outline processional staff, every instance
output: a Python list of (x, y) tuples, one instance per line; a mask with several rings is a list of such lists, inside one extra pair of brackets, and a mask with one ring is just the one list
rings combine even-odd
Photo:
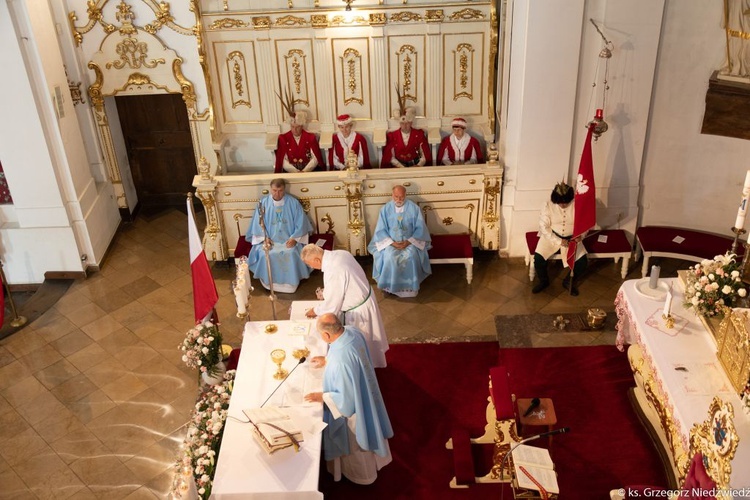
[(27, 318), (23, 316), (18, 315), (12, 295), (4, 273), (2, 260), (0, 263), (0, 279), (1, 279), (11, 306), (11, 310), (14, 318), (10, 321), (10, 325), (15, 328), (19, 328), (27, 323)]
[(258, 204), (259, 216), (259, 222), (263, 231), (264, 239), (263, 248), (265, 255), (266, 265), (269, 283), (269, 289), (270, 293), (269, 298), (271, 302), (272, 314), (274, 320), (277, 320), (275, 305), (276, 298), (273, 285), (272, 269), (270, 259), (270, 250), (273, 245), (273, 243), (268, 236), (267, 229), (265, 223), (265, 210), (261, 203)]

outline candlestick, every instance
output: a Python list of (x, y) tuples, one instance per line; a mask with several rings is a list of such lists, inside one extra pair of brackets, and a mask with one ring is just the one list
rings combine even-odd
[(732, 227), (734, 228), (730, 228), (735, 235), (733, 242), (731, 246), (731, 253), (736, 254), (737, 247), (739, 236), (747, 232), (746, 230), (741, 228), (739, 229), (736, 227)]
[(750, 199), (750, 170), (748, 170), (746, 176), (745, 182), (743, 188), (741, 201), (739, 206), (737, 215), (734, 227), (740, 229), (744, 228), (745, 220), (747, 212), (749, 197)]

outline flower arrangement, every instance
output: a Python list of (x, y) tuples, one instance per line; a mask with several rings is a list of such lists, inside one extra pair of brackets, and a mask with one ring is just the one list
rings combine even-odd
[(218, 452), (220, 447), (232, 392), (236, 370), (224, 373), (224, 379), (221, 384), (208, 386), (199, 397), (189, 420), (187, 433), (182, 446), (182, 455), (175, 464), (175, 474), (172, 486), (172, 497), (177, 498), (190, 498), (190, 492), (193, 488), (193, 483), (198, 496), (202, 499), (206, 499), (210, 497)]
[(692, 307), (697, 314), (708, 316), (723, 315), (724, 307), (731, 307), (737, 297), (747, 297), (747, 291), (741, 279), (739, 270), (740, 266), (734, 254), (728, 253), (724, 255), (718, 255), (712, 260), (705, 260), (689, 268), (686, 281), (685, 292), (685, 307)]
[(216, 365), (222, 361), (222, 353), (221, 349), (222, 341), (222, 337), (217, 325), (208, 320), (195, 326), (188, 331), (181, 345), (177, 346), (183, 351), (182, 359), (189, 368), (199, 370), (203, 373), (214, 374)]

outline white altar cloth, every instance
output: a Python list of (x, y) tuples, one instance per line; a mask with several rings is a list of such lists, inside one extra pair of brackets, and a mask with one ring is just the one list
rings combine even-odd
[(637, 344), (641, 347), (645, 360), (651, 364), (659, 385), (668, 399), (665, 404), (672, 410), (674, 423), (679, 431), (685, 451), (689, 449), (689, 433), (694, 424), (704, 422), (708, 417), (708, 409), (715, 395), (734, 406), (734, 423), (740, 438), (736, 454), (732, 462), (731, 486), (737, 488), (750, 486), (750, 417), (744, 413), (739, 395), (735, 393), (716, 355), (716, 345), (712, 337), (692, 310), (683, 307), (684, 297), (682, 287), (676, 278), (663, 280), (671, 287), (673, 295), (671, 311), (676, 320), (674, 329), (670, 330), (665, 327), (662, 317), (665, 300), (653, 300), (637, 290), (636, 285), (640, 280), (629, 280), (622, 284), (615, 301), (618, 317), (617, 347), (622, 349), (624, 343)]
[(306, 311), (317, 306), (323, 302), (320, 300), (308, 300), (306, 301), (293, 301), (290, 308), (290, 320), (305, 320), (307, 319), (305, 315)]
[[(235, 417), (244, 422), (248, 420), (242, 410), (259, 407), (280, 383), (273, 378), (277, 366), (271, 361), (270, 352), (278, 347), (286, 351), (287, 357), (281, 366), (290, 372), (298, 362), (292, 355), (293, 349), (310, 348), (310, 356), (325, 355), (327, 346), (316, 333), (312, 321), (304, 321), (310, 326), (307, 335), (295, 334), (294, 327), (304, 323), (299, 321), (257, 321), (246, 323), (241, 352), (226, 424), (218, 459), (211, 498), (219, 500), (232, 499), (322, 499), (323, 495), (318, 490), (318, 484), (321, 449), (321, 423), (313, 434), (311, 427), (301, 423), (310, 418), (322, 423), (322, 404), (305, 404), (284, 408), (302, 428), (304, 440), (297, 454), (291, 446), (269, 456), (253, 438), (251, 425), (230, 418)], [(322, 391), (322, 370), (313, 368), (304, 362), (287, 379), (266, 405), (282, 406), (299, 402), (303, 392)], [(264, 334), (264, 327), (270, 323), (277, 325), (278, 331), (273, 334)]]

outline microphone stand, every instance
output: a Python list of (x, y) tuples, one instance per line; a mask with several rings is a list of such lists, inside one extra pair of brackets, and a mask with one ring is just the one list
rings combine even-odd
[(264, 237), (263, 248), (265, 254), (266, 266), (268, 276), (270, 293), (269, 298), (271, 305), (273, 320), (277, 319), (275, 304), (276, 298), (273, 285), (273, 280), (270, 259), (270, 250), (272, 243), (269, 239), (265, 222), (265, 210), (259, 201), (258, 208), (259, 213), (260, 211), (259, 222), (262, 229)]
[[(502, 484), (504, 477), (504, 470), (503, 468), (505, 463), (508, 458), (516, 448), (522, 444), (538, 439), (542, 437), (554, 434), (563, 433), (569, 432), (569, 428), (565, 427), (555, 430), (546, 432), (523, 439), (515, 444), (510, 448), (508, 452), (503, 458), (500, 463), (500, 481)], [(501, 488), (501, 500), (503, 499), (505, 488)], [(512, 482), (512, 477), (511, 479), (508, 483)]]

